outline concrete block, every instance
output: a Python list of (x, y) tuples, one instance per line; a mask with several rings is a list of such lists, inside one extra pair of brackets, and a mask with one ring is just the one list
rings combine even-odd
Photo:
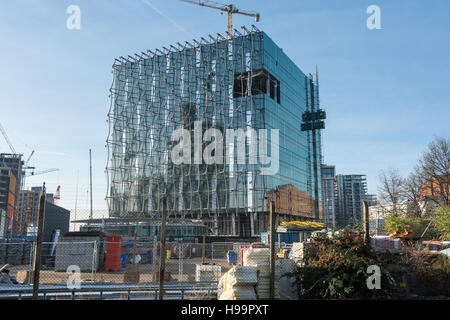
[(141, 273), (137, 272), (128, 271), (124, 273), (124, 275), (123, 282), (128, 283), (138, 283), (140, 280), (140, 274)]
[(222, 271), (222, 267), (219, 265), (205, 265), (197, 264), (196, 267), (196, 281), (219, 281), (221, 277)]

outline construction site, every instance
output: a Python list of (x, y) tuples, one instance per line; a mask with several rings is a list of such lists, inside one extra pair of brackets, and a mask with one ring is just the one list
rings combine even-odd
[[(422, 236), (411, 239), (412, 232), (378, 235), (378, 211), (375, 234), (370, 229), (374, 219), (369, 213), (369, 200), (377, 201), (367, 193), (365, 174), (344, 176), (336, 180), (335, 167), (323, 164), (322, 136), (327, 116), (320, 103), (318, 66), (310, 73), (304, 73), (267, 33), (254, 25), (233, 28), (233, 15), (247, 16), (259, 22), (261, 14), (207, 1), (181, 0), (191, 4), (216, 10), (227, 15), (227, 32), (207, 34), (197, 39), (168, 44), (159, 48), (135, 53), (126, 52), (112, 61), (112, 82), (109, 92), (106, 143), (106, 209), (101, 218), (93, 216), (91, 149), (89, 149), (90, 170), (89, 211), (74, 214), (59, 205), (60, 186), (51, 194), (44, 185), (25, 190), (25, 177), (59, 171), (57, 168), (36, 171), (30, 164), (34, 149), (25, 161), (15, 150), (0, 123), (1, 132), (12, 153), (0, 153), (0, 299), (21, 300), (142, 300), (296, 300), (311, 297), (335, 298), (339, 294), (346, 298), (347, 289), (339, 285), (315, 292), (314, 286), (336, 270), (342, 270), (346, 254), (354, 269), (381, 261), (391, 267), (392, 261), (417, 252), (432, 252), (433, 258), (442, 259), (450, 247), (449, 241), (423, 241), (423, 236), (434, 220), (426, 228)], [(382, 274), (390, 281), (385, 292), (387, 297), (407, 297), (411, 292), (397, 293), (407, 281), (414, 282), (417, 278), (408, 278), (402, 266)], [(367, 272), (360, 270), (353, 275), (357, 284), (365, 290)], [(364, 291), (360, 297), (369, 298), (374, 291)], [(331, 176), (323, 177), (323, 168), (328, 168)], [(350, 228), (337, 228), (335, 221)]]

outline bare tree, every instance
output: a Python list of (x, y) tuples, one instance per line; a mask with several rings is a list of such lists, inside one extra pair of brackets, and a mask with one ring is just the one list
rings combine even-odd
[(380, 183), (379, 190), (379, 195), (380, 205), (384, 207), (386, 211), (395, 215), (399, 215), (403, 213), (403, 207), (401, 204), (405, 201), (404, 194), (404, 180), (401, 176), (398, 169), (389, 169), (386, 173), (383, 169), (379, 174)]
[(403, 184), (403, 196), (407, 204), (406, 215), (414, 217), (424, 217), (429, 213), (432, 206), (430, 206), (430, 201), (422, 196), (422, 189), (426, 182), (420, 171), (420, 167), (416, 167), (413, 172), (409, 174), (407, 178), (404, 179)]
[(419, 171), (422, 177), (426, 182), (422, 188), (422, 194), (439, 204), (450, 205), (449, 197), (450, 187), (450, 138), (437, 137), (434, 141), (430, 143), (419, 161)]

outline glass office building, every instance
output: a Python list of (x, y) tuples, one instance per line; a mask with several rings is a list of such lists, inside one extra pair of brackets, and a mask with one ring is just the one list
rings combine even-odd
[[(319, 110), (317, 78), (305, 75), (265, 33), (254, 28), (226, 38), (219, 35), (191, 43), (185, 43), (117, 59), (113, 66), (113, 83), (111, 89), (111, 105), (108, 117), (109, 126), (108, 145), (108, 202), (111, 217), (159, 217), (162, 209), (162, 198), (166, 196), (168, 214), (171, 219), (201, 219), (218, 235), (254, 236), (268, 229), (268, 198), (276, 200), (281, 220), (321, 220), (321, 190), (320, 163), (317, 172), (318, 180), (314, 179), (314, 161), (321, 158), (320, 131), (301, 131), (302, 116), (305, 111)], [(183, 158), (182, 162), (174, 161), (174, 149)], [(313, 209), (316, 197), (320, 205), (320, 212)], [(214, 157), (214, 162), (205, 161), (205, 154)], [(222, 132), (223, 142), (218, 138)]]
[(336, 217), (336, 225), (340, 227), (353, 226), (362, 220), (362, 203), (367, 197), (367, 186), (366, 175), (358, 174), (353, 174), (349, 175), (336, 175), (336, 197), (335, 201), (336, 207), (335, 213)]
[(323, 209), (324, 223), (329, 227), (335, 227), (336, 225), (335, 215), (336, 203), (335, 192), (336, 194), (336, 171), (335, 166), (322, 164), (321, 168), (322, 182), (322, 191)]

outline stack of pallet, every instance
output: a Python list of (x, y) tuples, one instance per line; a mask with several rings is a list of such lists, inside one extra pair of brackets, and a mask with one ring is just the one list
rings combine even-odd
[[(243, 260), (244, 266), (249, 266), (256, 267), (258, 274), (258, 283), (256, 287), (256, 292), (258, 299), (270, 299), (270, 248), (257, 248), (255, 249), (249, 249), (244, 252)], [(274, 298), (279, 299), (279, 288), (280, 266), (280, 261), (276, 259), (275, 264), (275, 293)]]
[(218, 286), (219, 295), (219, 300), (256, 300), (255, 287), (258, 281), (257, 274), (257, 270), (255, 267), (241, 266), (235, 266), (226, 273), (224, 275), (220, 280)]
[(8, 245), (8, 249), (6, 262), (11, 265), (20, 265), (22, 262), (24, 240), (10, 239)]
[(33, 250), (33, 242), (31, 241), (25, 241), (24, 244), (23, 248), (22, 263), (23, 265), (27, 265), (32, 264), (33, 258), (33, 254), (32, 256)]
[(0, 266), (6, 264), (7, 248), (7, 241), (4, 239), (0, 239)]
[(303, 261), (305, 257), (305, 255), (306, 243), (300, 242), (296, 242), (292, 244), (292, 257), (294, 261)]

